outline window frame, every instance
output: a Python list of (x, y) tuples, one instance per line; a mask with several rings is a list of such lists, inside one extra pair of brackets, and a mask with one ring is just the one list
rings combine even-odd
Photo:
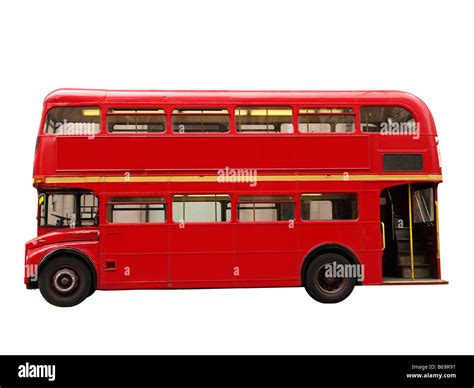
[[(358, 192), (353, 191), (347, 192), (339, 191), (339, 192), (331, 190), (332, 191), (306, 192), (300, 192), (297, 194), (299, 198), (299, 212), (298, 216), (300, 221), (303, 223), (329, 223), (327, 222), (334, 223), (338, 222), (351, 223), (358, 222), (360, 219), (360, 207), (359, 205), (360, 201), (360, 197)], [(352, 219), (340, 219), (318, 220), (304, 219), (302, 216), (302, 205), (303, 201), (302, 199), (303, 195), (314, 195), (316, 194), (322, 195), (329, 194), (339, 194), (354, 195), (356, 203), (357, 209), (357, 217)]]
[[(169, 132), (168, 113), (166, 107), (163, 105), (162, 107), (152, 106), (144, 106), (140, 105), (136, 106), (122, 106), (119, 104), (114, 105), (110, 105), (104, 106), (104, 122), (105, 130), (104, 132), (111, 136), (116, 137), (124, 136), (129, 137), (134, 137), (161, 136)], [(135, 111), (161, 111), (164, 113), (156, 114), (156, 116), (164, 116), (164, 128), (162, 131), (140, 132), (124, 132), (116, 131), (118, 132), (109, 131), (108, 120), (110, 114), (110, 110)], [(140, 115), (136, 114), (138, 116)]]
[[(169, 212), (168, 199), (166, 195), (160, 195), (137, 193), (112, 193), (107, 196), (105, 203), (105, 221), (108, 225), (129, 226), (131, 225), (136, 226), (148, 226), (152, 225), (154, 226), (167, 224), (170, 211)], [(162, 198), (162, 201), (137, 201), (117, 202), (116, 205), (121, 205), (136, 204), (134, 205), (143, 204), (151, 205), (156, 204), (163, 204), (164, 208), (165, 216), (163, 222), (114, 222), (109, 219), (109, 206), (112, 205), (111, 200), (115, 198)], [(139, 211), (143, 209), (133, 209)]]
[[(103, 128), (104, 124), (104, 119), (105, 115), (102, 106), (97, 104), (77, 104), (79, 105), (71, 104), (65, 105), (51, 105), (46, 109), (42, 119), (40, 135), (46, 136), (69, 137), (84, 137), (97, 136), (105, 132)], [(68, 108), (91, 109), (95, 109), (99, 110), (99, 131), (92, 134), (76, 135), (78, 134), (67, 134), (47, 133), (46, 131), (48, 116), (52, 110), (57, 108)]]
[[(95, 191), (79, 190), (46, 190), (42, 192), (39, 192), (37, 197), (38, 201), (41, 195), (45, 196), (44, 204), (45, 208), (45, 223), (43, 226), (41, 223), (42, 216), (41, 215), (41, 207), (43, 205), (38, 203), (37, 212), (37, 227), (44, 228), (72, 229), (81, 228), (94, 228), (99, 227), (101, 222), (100, 209), (100, 197)], [(71, 195), (75, 196), (74, 201), (75, 205), (75, 210), (74, 212), (76, 219), (81, 221), (81, 225), (76, 225), (72, 227), (68, 225), (54, 225), (46, 223), (48, 216), (47, 217), (48, 209), (48, 195)], [(97, 222), (91, 225), (82, 225), (82, 217), (77, 217), (78, 214), (82, 214), (81, 209), (80, 200), (83, 195), (93, 195), (97, 199), (97, 203), (96, 212)]]
[[(249, 105), (235, 105), (233, 108), (233, 123), (234, 129), (236, 134), (240, 136), (259, 136), (268, 137), (269, 135), (282, 136), (292, 136), (298, 133), (295, 129), (295, 106), (291, 104), (285, 105), (275, 105), (255, 104), (251, 104)], [(293, 128), (293, 132), (284, 132), (246, 131), (239, 131), (238, 120), (237, 110), (247, 110), (249, 109), (268, 109), (266, 110), (275, 109), (287, 109), (291, 111), (291, 124)]]
[[(264, 194), (266, 193), (252, 195), (246, 194), (240, 194), (236, 195), (234, 210), (235, 212), (235, 222), (241, 224), (287, 224), (292, 221), (295, 222), (297, 221), (297, 212), (299, 207), (296, 199), (296, 195), (292, 194), (283, 193), (283, 194), (278, 193)], [(239, 213), (239, 203), (248, 204), (257, 204), (259, 203), (264, 204), (275, 203), (273, 204), (284, 203), (289, 203), (293, 204), (293, 219), (283, 220), (255, 221), (255, 216), (253, 221), (240, 220)], [(245, 201), (241, 202), (240, 199), (244, 197), (291, 197), (291, 200), (269, 201)], [(255, 210), (255, 206), (253, 209)]]
[[(318, 136), (337, 136), (352, 135), (357, 133), (361, 130), (358, 124), (358, 109), (356, 106), (348, 104), (342, 105), (337, 104), (333, 105), (326, 105), (322, 104), (318, 105), (312, 104), (300, 104), (295, 106), (297, 131), (294, 132), (303, 136), (309, 136), (313, 135)], [(348, 116), (353, 117), (354, 121), (354, 130), (350, 132), (304, 132), (300, 131), (299, 127), (300, 121), (300, 117), (304, 117), (306, 116)], [(306, 109), (306, 110), (317, 109), (325, 109), (329, 110), (340, 109), (346, 109), (351, 110), (351, 112), (333, 113), (318, 113), (303, 115), (300, 111)], [(304, 124), (309, 124), (307, 123), (301, 123)]]
[[(362, 114), (361, 110), (364, 108), (374, 108), (378, 107), (387, 108), (402, 108), (406, 110), (410, 113), (417, 124), (421, 124), (418, 113), (412, 107), (407, 105), (403, 103), (396, 103), (398, 104), (390, 103), (383, 104), (377, 103), (366, 103), (357, 105), (357, 116), (358, 116), (356, 124), (359, 127), (359, 133), (374, 136), (388, 136), (386, 135), (381, 135), (380, 131), (374, 132), (364, 131), (362, 127), (363, 122), (362, 121)], [(417, 129), (419, 129), (419, 134), (421, 137), (422, 131), (421, 126)], [(404, 135), (403, 137), (411, 138), (413, 135)]]
[[(431, 186), (413, 188), (413, 196), (412, 200), (413, 204), (413, 223), (418, 225), (422, 224), (427, 225), (434, 225), (436, 222), (436, 194), (435, 187)], [(427, 221), (423, 220), (423, 210), (420, 210), (417, 206), (418, 203), (416, 199), (416, 194), (422, 191), (427, 191), (425, 190), (429, 190), (431, 194), (430, 199), (429, 208), (424, 208), (428, 213), (430, 219)], [(426, 202), (423, 197), (423, 195), (421, 195), (423, 199), (425, 207), (426, 206)], [(421, 220), (416, 217), (417, 212), (419, 217), (421, 215)]]
[[(229, 193), (204, 193), (188, 192), (184, 195), (183, 192), (174, 192), (169, 194), (169, 199), (171, 206), (170, 214), (169, 218), (170, 222), (174, 225), (179, 225), (183, 223), (189, 225), (223, 225), (232, 224), (234, 219), (233, 212), (233, 196)], [(176, 221), (174, 218), (174, 210), (173, 212), (174, 198), (177, 196), (184, 196), (182, 197), (191, 196), (225, 196), (229, 199), (227, 205), (231, 207), (225, 209), (225, 213), (229, 209), (229, 219), (224, 221), (192, 221), (180, 220)], [(186, 202), (187, 201), (183, 201), (183, 207)], [(220, 201), (209, 201), (216, 203)]]
[[(227, 134), (233, 133), (232, 124), (232, 120), (233, 109), (226, 106), (213, 106), (203, 107), (202, 105), (196, 106), (186, 106), (186, 104), (182, 105), (170, 106), (167, 112), (169, 123), (169, 129), (168, 133), (170, 133), (174, 136), (180, 136), (178, 137), (187, 136), (221, 136)], [(228, 127), (227, 131), (213, 131), (197, 132), (199, 131), (184, 132), (174, 131), (173, 126), (173, 118), (176, 114), (177, 116), (181, 115), (173, 112), (176, 110), (194, 110), (203, 112), (206, 111), (219, 110), (223, 111), (225, 110), (228, 114), (215, 114), (215, 116), (228, 117)], [(203, 114), (194, 114), (194, 116), (210, 116)], [(182, 116), (187, 116), (183, 114)]]

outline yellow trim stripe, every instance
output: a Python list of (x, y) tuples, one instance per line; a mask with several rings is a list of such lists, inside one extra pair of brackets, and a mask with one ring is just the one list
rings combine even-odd
[[(369, 174), (337, 174), (331, 175), (258, 175), (255, 177), (257, 182), (270, 182), (295, 181), (299, 182), (312, 181), (441, 181), (443, 176), (436, 174), (413, 175)], [(120, 176), (68, 176), (46, 177), (44, 183), (56, 184), (61, 183), (124, 183), (129, 182), (138, 183), (181, 182), (219, 182), (220, 177), (217, 175), (184, 175), (138, 176), (130, 176), (126, 175)], [(39, 183), (39, 178), (34, 178), (33, 183)]]

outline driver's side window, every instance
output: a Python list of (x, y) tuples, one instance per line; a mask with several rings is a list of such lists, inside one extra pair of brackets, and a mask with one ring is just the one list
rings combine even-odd
[(98, 201), (95, 195), (88, 193), (46, 193), (39, 196), (40, 214), (40, 226), (72, 227), (83, 226), (92, 226), (98, 223), (97, 211), (98, 207)]
[(98, 199), (95, 195), (87, 193), (88, 194), (80, 194), (80, 226), (89, 226), (98, 225)]

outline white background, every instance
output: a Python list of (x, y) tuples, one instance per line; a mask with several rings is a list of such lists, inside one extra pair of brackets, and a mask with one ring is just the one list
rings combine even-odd
[[(159, 3), (150, 1), (89, 2), (40, 1), (0, 3), (0, 110), (1, 114), (0, 235), (0, 354), (121, 354), (202, 353), (415, 354), (474, 353), (473, 312), (474, 279), (472, 181), (473, 151), (473, 16), (472, 2), (404, 1), (263, 1), (213, 2), (202, 0)], [(23, 284), (24, 243), (35, 235), (36, 193), (31, 185), (32, 159), (44, 96), (58, 87), (149, 89), (307, 89), (319, 90), (396, 89), (413, 92), (429, 105), (437, 122), (443, 160), (444, 183), (439, 187), (443, 278), (450, 280), (449, 286), (358, 287), (345, 302), (334, 305), (317, 304), (300, 288), (268, 289), (98, 292), (77, 307), (62, 310), (46, 303), (38, 291), (27, 291)]]

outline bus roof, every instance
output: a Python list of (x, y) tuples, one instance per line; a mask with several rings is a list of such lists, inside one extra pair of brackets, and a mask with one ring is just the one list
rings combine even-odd
[(272, 91), (242, 90), (117, 90), (95, 89), (58, 89), (48, 94), (44, 100), (45, 105), (59, 105), (131, 103), (182, 103), (237, 104), (249, 102), (254, 103), (302, 103), (306, 102), (348, 104), (356, 105), (361, 104), (384, 104), (393, 105), (398, 104), (420, 109), (427, 110), (426, 105), (417, 97), (412, 94), (400, 91), (303, 91), (289, 90), (285, 91), (279, 90)]

